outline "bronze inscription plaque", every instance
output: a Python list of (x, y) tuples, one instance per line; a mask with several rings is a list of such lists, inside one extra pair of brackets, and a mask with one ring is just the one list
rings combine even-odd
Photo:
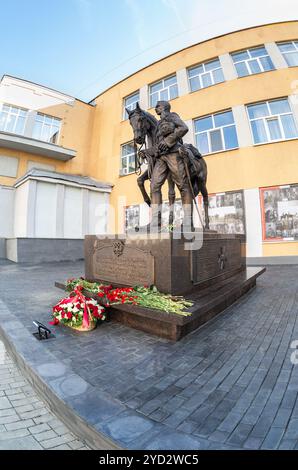
[(109, 243), (105, 242), (96, 241), (94, 246), (93, 263), (93, 278), (101, 281), (105, 281), (114, 284), (133, 286), (136, 285), (150, 285), (155, 283), (154, 268), (154, 257), (150, 252), (137, 248), (131, 247), (123, 241), (116, 240)]
[(204, 241), (203, 249), (191, 252), (192, 260), (191, 259), (192, 274), (192, 280), (194, 284), (197, 284), (222, 275), (229, 271), (241, 268), (242, 264), (241, 251), (241, 244), (239, 239), (212, 239)]

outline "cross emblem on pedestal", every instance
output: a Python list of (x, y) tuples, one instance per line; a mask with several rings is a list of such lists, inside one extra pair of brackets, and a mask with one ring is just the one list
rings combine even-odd
[(224, 247), (221, 247), (218, 256), (218, 262), (220, 270), (224, 270), (226, 265), (227, 259), (224, 252)]

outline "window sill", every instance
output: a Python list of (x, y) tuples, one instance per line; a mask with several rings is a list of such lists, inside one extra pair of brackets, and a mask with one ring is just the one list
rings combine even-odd
[(190, 90), (192, 89), (188, 88), (189, 91), (188, 94), (192, 94), (205, 90), (207, 90), (216, 86), (221, 85), (227, 82), (227, 80), (224, 80), (224, 81), (213, 84), (206, 87), (200, 88), (196, 90)]
[(274, 141), (258, 143), (253, 143), (253, 147), (258, 147), (266, 145), (274, 144), (278, 143), (289, 142), (293, 141), (298, 140), (298, 136), (293, 138), (288, 139), (274, 140)]
[[(177, 97), (173, 98), (170, 100), (167, 101), (170, 103), (176, 100), (182, 96), (180, 96), (178, 95)], [(145, 111), (150, 111), (150, 110), (154, 111), (155, 110), (155, 106), (153, 106), (149, 105), (149, 108)], [(184, 96), (186, 95), (181, 95)]]
[(135, 172), (131, 172), (126, 174), (120, 174), (119, 172), (119, 178), (123, 178), (128, 176), (135, 175)]
[[(287, 243), (298, 243), (298, 239), (293, 239), (281, 238), (277, 238), (275, 239), (268, 239), (262, 240), (262, 243), (265, 244), (270, 244)], [(294, 237), (289, 237), (292, 238)]]
[(221, 150), (216, 152), (212, 152), (207, 154), (202, 154), (203, 159), (204, 158), (209, 156), (221, 154), (221, 153), (232, 152), (240, 149), (238, 148), (240, 147), (236, 147), (236, 148)]
[(260, 72), (250, 74), (240, 77), (237, 75), (237, 79), (247, 78), (248, 77), (260, 75), (268, 73), (278, 71), (276, 70), (280, 70), (275, 68), (274, 69)]

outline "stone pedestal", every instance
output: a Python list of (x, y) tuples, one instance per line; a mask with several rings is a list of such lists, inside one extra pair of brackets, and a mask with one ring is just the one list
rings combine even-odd
[[(184, 336), (201, 326), (221, 312), (256, 285), (257, 278), (264, 272), (265, 268), (245, 267), (245, 237), (241, 235), (223, 235), (210, 231), (203, 234), (202, 244), (200, 244), (200, 234), (195, 234), (196, 245), (190, 243), (190, 236), (178, 239), (172, 234), (163, 234), (148, 236), (142, 234), (130, 236), (126, 239), (119, 237), (113, 239), (106, 237), (86, 236), (85, 241), (85, 276), (87, 280), (108, 283), (114, 286), (156, 285), (159, 291), (176, 295), (182, 295), (194, 303), (188, 310), (191, 315), (185, 317), (179, 315), (129, 304), (114, 305), (111, 311), (111, 322), (119, 322), (139, 330), (174, 341), (180, 340)], [(86, 295), (97, 298), (96, 294), (85, 292)], [(64, 284), (56, 283), (56, 287), (65, 288)]]
[(191, 246), (191, 234), (187, 234), (185, 238), (176, 239), (174, 235), (170, 233), (151, 236), (144, 234), (132, 235), (127, 239), (90, 236), (85, 237), (85, 277), (89, 280), (100, 281), (117, 286), (149, 285), (154, 284), (159, 291), (176, 295), (184, 295), (236, 274), (245, 269), (245, 237), (241, 235), (224, 235), (204, 231), (202, 245), (199, 249), (189, 249), (200, 245), (200, 238), (203, 234), (196, 234)]

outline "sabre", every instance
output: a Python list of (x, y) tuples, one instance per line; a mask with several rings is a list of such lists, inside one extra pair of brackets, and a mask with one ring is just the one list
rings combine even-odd
[(191, 179), (188, 166), (186, 159), (187, 156), (183, 147), (180, 147), (179, 149), (179, 153), (183, 160), (186, 173), (188, 181), (191, 191), (192, 196), (196, 210), (200, 220), (202, 226), (204, 229), (204, 224), (198, 207), (193, 188), (191, 181)]

